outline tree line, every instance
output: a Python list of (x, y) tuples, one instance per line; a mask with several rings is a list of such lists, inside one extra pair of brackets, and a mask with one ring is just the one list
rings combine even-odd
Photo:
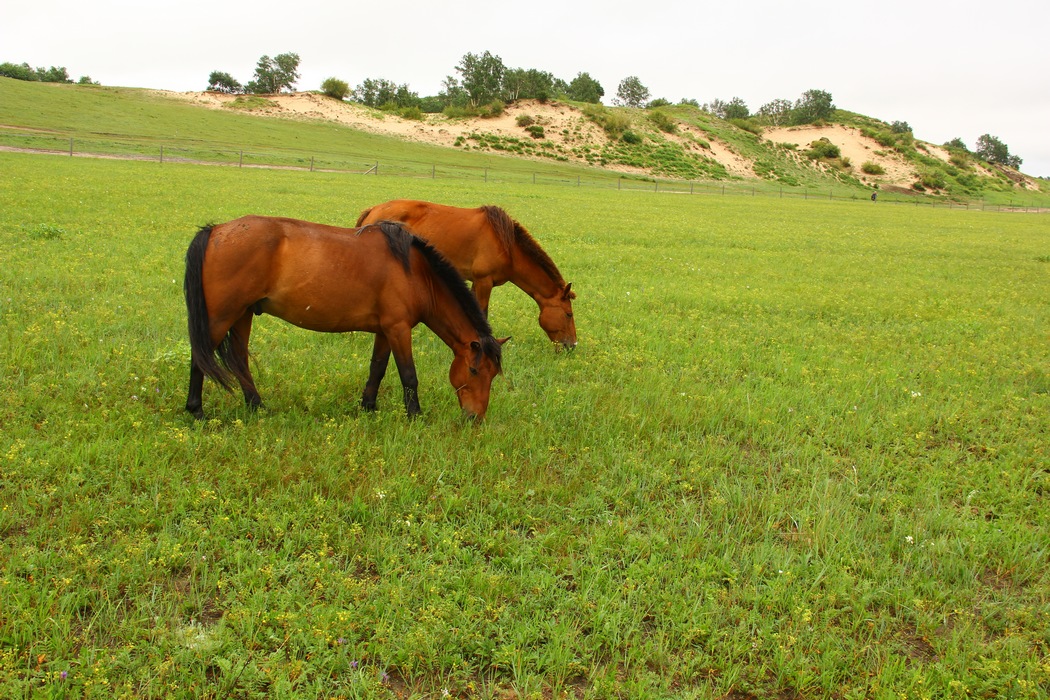
[[(72, 84), (74, 82), (69, 75), (66, 68), (52, 66), (46, 69), (42, 67), (36, 68), (31, 67), (28, 63), (16, 64), (9, 62), (0, 63), (0, 77), (6, 77), (26, 81)], [(98, 85), (98, 81), (93, 81), (89, 76), (83, 75), (76, 82), (83, 85)]]

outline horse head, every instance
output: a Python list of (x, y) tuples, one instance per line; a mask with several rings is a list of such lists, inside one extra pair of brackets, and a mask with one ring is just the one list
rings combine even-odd
[(571, 289), (571, 283), (567, 283), (558, 293), (551, 297), (538, 299), (540, 307), (539, 324), (547, 334), (551, 341), (559, 344), (562, 349), (573, 350), (577, 344), (577, 337), (572, 305), (572, 300), (577, 296)]
[(484, 417), (489, 403), (491, 384), (494, 378), (502, 372), (501, 361), (502, 345), (510, 338), (496, 339), (489, 335), (472, 341), (456, 350), (454, 359), (449, 371), (449, 379), (456, 392), (462, 411), (467, 418), (480, 422)]

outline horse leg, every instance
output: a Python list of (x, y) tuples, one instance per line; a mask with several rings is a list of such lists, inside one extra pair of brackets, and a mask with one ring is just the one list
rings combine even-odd
[(380, 385), (387, 369), (391, 352), (390, 344), (385, 335), (376, 332), (369, 376), (362, 394), (361, 405), (364, 410), (371, 411), (376, 411), (377, 397)]
[(203, 419), (202, 400), (202, 394), (204, 378), (204, 374), (202, 370), (201, 371), (191, 359), (189, 388), (186, 406), (186, 410), (199, 420)]
[(412, 355), (411, 334), (411, 328), (407, 324), (386, 335), (390, 347), (393, 353), (403, 389), (405, 407), (409, 418), (413, 418), (421, 414), (418, 396), (418, 380)]
[(235, 373), (238, 379), (244, 396), (245, 404), (252, 410), (262, 407), (262, 401), (256, 387), (250, 371), (248, 347), (253, 318), (253, 311), (249, 308), (234, 324), (230, 331), (231, 348), (234, 361), (243, 371)]
[(489, 302), (493, 286), (491, 278), (480, 278), (473, 281), (472, 286), (472, 290), (486, 319), (488, 318), (488, 314)]

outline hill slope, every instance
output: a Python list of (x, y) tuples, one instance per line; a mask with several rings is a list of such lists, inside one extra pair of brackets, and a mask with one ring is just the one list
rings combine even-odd
[[(334, 122), (354, 129), (434, 145), (469, 150), (501, 152), (536, 159), (550, 159), (587, 164), (639, 176), (678, 177), (686, 179), (758, 179), (778, 181), (790, 186), (817, 185), (828, 179), (867, 188), (885, 188), (905, 192), (923, 192), (963, 197), (989, 188), (1039, 191), (1038, 181), (1008, 169), (995, 168), (945, 148), (909, 138), (905, 147), (880, 141), (879, 128), (889, 128), (876, 120), (842, 113), (853, 122), (763, 129), (760, 137), (698, 110), (682, 106), (655, 110), (616, 109), (629, 120), (625, 126), (641, 140), (634, 148), (625, 148), (624, 139), (599, 125), (603, 118), (589, 107), (560, 102), (523, 101), (510, 105), (497, 117), (451, 119), (441, 114), (425, 114), (422, 119), (409, 119), (309, 92), (248, 99), (241, 97), (208, 92), (159, 93), (212, 109), (239, 108), (255, 115)], [(823, 140), (838, 148), (839, 157), (811, 157), (806, 153), (814, 142)], [(598, 112), (612, 111), (596, 106)]]

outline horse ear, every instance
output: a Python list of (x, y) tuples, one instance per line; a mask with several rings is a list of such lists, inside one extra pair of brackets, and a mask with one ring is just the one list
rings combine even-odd
[(570, 290), (573, 283), (569, 282), (565, 287), (562, 294), (562, 300), (570, 300), (576, 298), (576, 294)]
[(500, 339), (496, 339), (499, 344), (503, 345), (510, 340), (511, 340), (511, 336), (507, 336), (507, 337)]

